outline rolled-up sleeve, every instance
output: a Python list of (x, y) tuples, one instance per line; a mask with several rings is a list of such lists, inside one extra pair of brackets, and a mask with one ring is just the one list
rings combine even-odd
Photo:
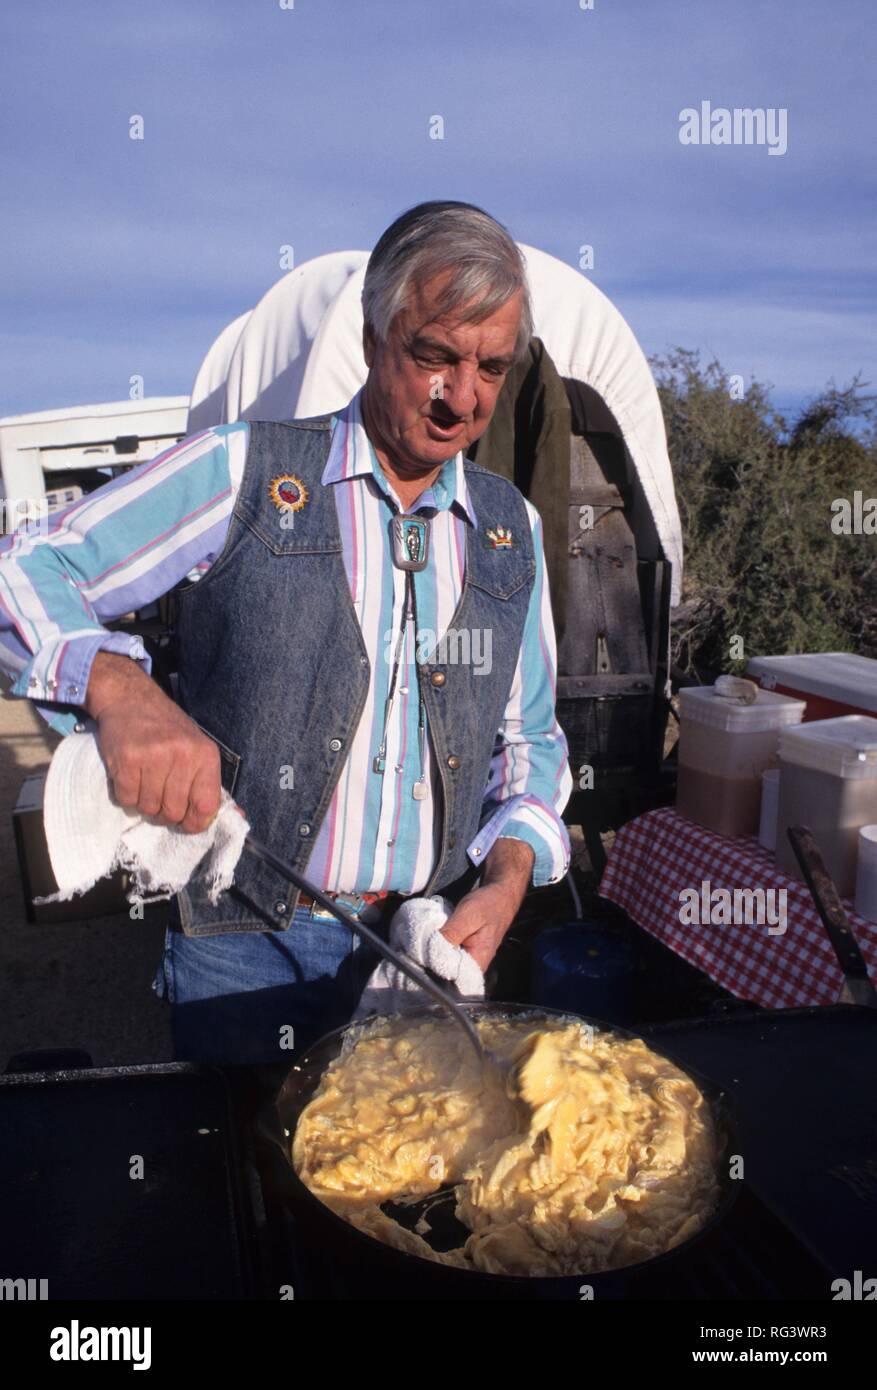
[(555, 882), (567, 873), (570, 856), (569, 836), (561, 816), (572, 790), (566, 738), (556, 719), (556, 644), (544, 558), (541, 522), (537, 511), (527, 502), (536, 560), (536, 573), (516, 669), (503, 721), (497, 735), (484, 802), (481, 829), (466, 851), (472, 863), (480, 866), (498, 838), (523, 840), (535, 850), (532, 881), (536, 887)]
[(69, 733), (80, 716), (72, 707), (83, 705), (94, 658), (100, 650), (126, 655), (150, 672), (151, 662), (139, 636), (107, 630), (106, 624), (159, 598), (186, 576), (198, 577), (209, 565), (224, 543), (246, 452), (247, 427), (244, 423), (216, 427), (187, 438), (49, 518), (48, 527), (30, 526), (0, 541), (0, 668), (11, 682), (7, 694), (30, 698), (51, 727)]

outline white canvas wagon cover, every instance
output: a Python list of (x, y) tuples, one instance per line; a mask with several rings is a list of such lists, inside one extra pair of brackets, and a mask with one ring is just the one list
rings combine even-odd
[[(364, 382), (367, 372), (363, 356), (361, 294), (368, 252), (336, 252), (304, 263), (275, 283), (252, 312), (239, 317), (220, 334), (201, 366), (193, 389), (189, 431), (236, 419), (287, 419), (331, 412), (342, 408)], [(672, 566), (671, 605), (679, 603), (682, 574), (682, 533), (660, 402), (649, 365), (630, 327), (609, 299), (580, 272), (539, 249), (519, 244), (525, 259), (534, 313), (534, 334), (541, 339), (561, 376), (585, 383), (599, 394), (616, 420), (634, 468), (634, 512), (646, 510), (662, 553)], [(639, 541), (643, 536), (642, 515), (635, 527)]]

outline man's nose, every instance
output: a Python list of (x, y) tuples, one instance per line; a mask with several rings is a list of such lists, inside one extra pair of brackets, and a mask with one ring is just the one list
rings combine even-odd
[(477, 393), (476, 389), (478, 377), (477, 366), (473, 364), (460, 362), (444, 372), (444, 385), (442, 398), (447, 409), (457, 417), (462, 418), (473, 414), (477, 404)]

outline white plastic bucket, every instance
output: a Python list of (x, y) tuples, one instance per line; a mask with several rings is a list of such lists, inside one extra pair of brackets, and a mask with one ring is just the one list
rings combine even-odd
[(855, 898), (855, 909), (858, 915), (869, 921), (877, 922), (877, 825), (873, 824), (860, 828), (858, 839), (858, 853)]

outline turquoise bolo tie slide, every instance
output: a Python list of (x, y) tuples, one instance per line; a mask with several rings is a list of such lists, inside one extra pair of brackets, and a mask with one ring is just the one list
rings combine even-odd
[(429, 550), (429, 519), (414, 515), (403, 514), (394, 516), (392, 523), (393, 558), (397, 567), (407, 571), (423, 571), (427, 565)]

